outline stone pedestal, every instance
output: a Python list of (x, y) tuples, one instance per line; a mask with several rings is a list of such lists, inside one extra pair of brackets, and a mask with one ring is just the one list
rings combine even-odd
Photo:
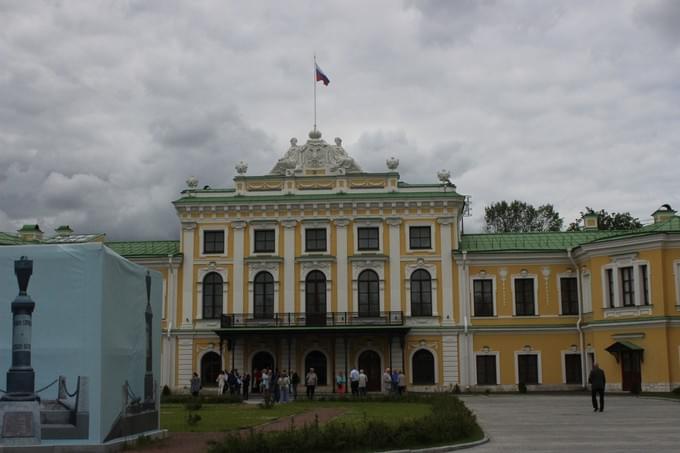
[(41, 440), (41, 428), (40, 407), (37, 401), (16, 402), (10, 401), (4, 401), (0, 403), (0, 444), (5, 445), (31, 445), (40, 444)]

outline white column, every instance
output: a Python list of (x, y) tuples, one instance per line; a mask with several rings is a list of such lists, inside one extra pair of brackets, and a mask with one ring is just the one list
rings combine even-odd
[[(390, 248), (389, 252), (390, 280), (390, 305), (385, 307), (385, 310), (392, 311), (401, 311), (401, 279), (400, 264), (401, 260), (400, 253), (400, 226), (402, 222), (400, 218), (389, 218), (385, 221), (389, 226), (389, 236)], [(407, 307), (407, 312), (411, 310)]]
[(447, 324), (454, 324), (454, 315), (452, 269), (452, 226), (456, 219), (452, 217), (440, 218), (436, 221), (440, 224), (441, 264), (442, 274), (442, 280), (441, 284), (442, 290), (443, 307), (442, 316), (442, 323)]
[(457, 335), (447, 335), (442, 337), (442, 345), (443, 371), (444, 385), (452, 385), (459, 382), (458, 357), (458, 339)]
[(284, 313), (293, 313), (295, 310), (294, 306), (295, 296), (295, 236), (297, 220), (284, 220), (282, 223), (284, 227), (284, 251), (283, 274), (285, 290), (284, 295)]
[(194, 287), (193, 276), (194, 238), (194, 233), (196, 230), (196, 223), (192, 222), (186, 222), (182, 224), (182, 240), (183, 262), (183, 284), (182, 307), (182, 318), (179, 323), (182, 328), (192, 328), (192, 315)]
[(193, 371), (199, 372), (198, 365), (194, 371), (193, 364), (193, 357), (192, 352), (193, 346), (193, 342), (191, 338), (180, 338), (178, 341), (178, 373), (176, 385), (176, 388), (186, 388), (188, 389)]
[(348, 274), (347, 270), (348, 266), (347, 235), (347, 227), (349, 223), (348, 219), (335, 219), (336, 231), (336, 253), (337, 275), (337, 312), (348, 312), (348, 296), (347, 292), (348, 282)]
[(246, 221), (235, 221), (231, 223), (233, 231), (233, 283), (233, 313), (238, 314), (247, 312), (247, 307), (244, 307), (243, 300), (243, 294), (244, 250), (244, 229), (246, 226)]

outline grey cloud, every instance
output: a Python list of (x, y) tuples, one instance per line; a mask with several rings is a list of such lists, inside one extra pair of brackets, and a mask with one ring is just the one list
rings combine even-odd
[(650, 0), (641, 2), (634, 8), (634, 18), (642, 25), (652, 30), (671, 44), (676, 45), (680, 44), (680, 2), (673, 0)]

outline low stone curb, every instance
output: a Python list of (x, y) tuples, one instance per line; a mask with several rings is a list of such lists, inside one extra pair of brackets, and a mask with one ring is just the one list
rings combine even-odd
[(487, 443), (490, 439), (486, 436), (479, 440), (471, 442), (459, 444), (449, 445), (419, 449), (415, 449), (393, 450), (382, 452), (383, 453), (440, 453), (453, 451), (465, 449), (470, 448)]

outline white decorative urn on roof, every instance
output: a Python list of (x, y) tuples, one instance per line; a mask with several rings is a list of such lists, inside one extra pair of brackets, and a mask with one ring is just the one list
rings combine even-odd
[(443, 169), (437, 172), (437, 176), (440, 182), (447, 184), (451, 183), (450, 179), (451, 173), (450, 171)]
[(190, 176), (186, 181), (187, 186), (191, 189), (195, 189), (198, 185), (198, 179), (194, 176)]
[(388, 168), (390, 171), (394, 171), (398, 168), (399, 164), (399, 159), (398, 159), (394, 157), (391, 157), (386, 160), (386, 164)]
[(239, 163), (235, 165), (235, 168), (238, 174), (241, 175), (245, 175), (247, 171), (248, 167), (247, 163), (244, 161), (240, 161)]

